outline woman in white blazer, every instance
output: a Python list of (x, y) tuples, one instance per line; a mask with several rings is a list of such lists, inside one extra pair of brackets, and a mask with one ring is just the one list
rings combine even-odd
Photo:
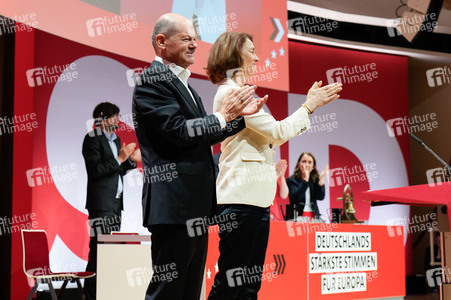
[[(256, 299), (261, 285), (261, 279), (269, 234), (269, 208), (275, 196), (277, 179), (274, 164), (272, 148), (285, 142), (310, 128), (309, 115), (318, 107), (338, 98), (337, 94), (341, 89), (341, 84), (333, 84), (321, 87), (322, 82), (315, 82), (307, 95), (306, 102), (290, 116), (279, 122), (262, 109), (256, 114), (245, 117), (246, 128), (222, 142), (218, 177), (216, 183), (219, 220), (224, 224), (220, 224), (220, 241), (219, 245), (220, 255), (218, 262), (219, 271), (216, 275), (209, 299)], [(246, 80), (255, 73), (256, 63), (260, 60), (255, 53), (252, 36), (246, 33), (226, 32), (217, 39), (210, 51), (206, 70), (211, 82), (219, 85), (214, 101), (214, 112), (221, 106), (221, 102), (230, 90), (238, 89), (245, 84)]]

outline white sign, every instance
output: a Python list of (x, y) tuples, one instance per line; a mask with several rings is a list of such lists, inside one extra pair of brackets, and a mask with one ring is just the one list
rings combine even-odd
[(316, 243), (316, 251), (360, 251), (371, 250), (371, 233), (365, 232), (316, 232), (315, 239)]
[(346, 273), (344, 274), (325, 274), (321, 276), (321, 293), (326, 294), (345, 293), (352, 292), (365, 291), (367, 290), (366, 279), (366, 273)]
[(328, 273), (350, 271), (366, 271), (377, 270), (377, 252), (357, 252), (355, 253), (309, 253), (309, 269), (310, 273)]

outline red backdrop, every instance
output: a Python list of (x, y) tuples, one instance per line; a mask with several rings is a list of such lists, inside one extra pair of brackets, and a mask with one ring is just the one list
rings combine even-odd
[[(48, 120), (53, 119), (54, 115), (49, 115), (50, 100), (66, 86), (46, 83), (40, 86), (30, 87), (25, 71), (39, 67), (59, 65), (63, 66), (78, 62), (88, 58), (100, 64), (106, 57), (111, 64), (116, 62), (122, 67), (131, 69), (146, 66), (148, 63), (131, 59), (86, 46), (39, 31), (21, 32), (16, 35), (15, 116), (35, 112), (39, 126), (35, 131), (16, 133), (14, 138), (13, 209), (13, 215), (25, 215), (31, 212), (36, 213), (38, 228), (47, 230), (50, 248), (54, 245), (56, 235), (81, 262), (87, 259), (89, 237), (86, 228), (87, 212), (73, 207), (54, 183), (30, 187), (27, 181), (27, 170), (51, 165), (48, 154), (49, 140), (56, 137), (49, 134)], [(259, 95), (270, 94), (267, 108), (278, 120), (286, 117), (291, 110), (289, 96), (304, 96), (314, 80), (323, 80), (326, 84), (328, 70), (349, 65), (361, 65), (374, 62), (380, 75), (379, 79), (372, 82), (346, 84), (340, 98), (349, 99), (370, 108), (385, 121), (407, 114), (407, 58), (290, 42), (290, 94), (282, 91), (261, 88), (257, 91)], [(12, 240), (12, 289), (14, 298), (25, 298), (28, 292), (22, 266), (20, 233), (14, 233)], [(319, 134), (317, 138), (326, 143), (329, 154), (328, 160), (331, 168), (336, 168), (349, 164), (366, 164), (359, 156), (355, 154), (351, 146), (347, 147), (345, 138), (344, 146), (329, 142)], [(214, 86), (206, 82), (204, 77), (194, 76), (190, 83), (199, 91), (207, 109), (212, 106), (212, 95), (215, 90)], [(281, 147), (281, 157), (289, 160), (289, 169), (287, 175), (291, 173), (300, 150), (291, 146), (308, 139), (302, 136)], [(370, 188), (368, 181), (363, 181), (354, 187), (357, 207), (362, 219), (367, 219), (370, 213), (368, 205), (360, 201), (360, 192)], [(92, 74), (83, 73), (84, 69), (78, 70), (81, 77), (89, 76), (91, 91), (84, 91), (85, 95), (103, 92), (94, 90), (97, 85), (104, 84), (94, 65), (91, 70)], [(59, 141), (63, 157), (68, 144), (73, 145), (81, 156), (81, 140), (69, 134)], [(68, 130), (73, 127), (83, 127), (86, 134), (85, 123), (90, 115), (78, 115), (76, 110), (69, 116), (83, 120), (79, 123), (61, 124), (61, 131)], [(405, 162), (409, 160), (407, 135), (396, 137)], [(328, 199), (334, 199), (340, 195), (343, 187), (337, 186), (328, 190)], [(79, 105), (91, 111), (97, 102), (80, 98)], [(120, 135), (124, 141), (132, 141), (136, 138), (131, 133)], [(53, 259), (64, 253), (59, 248), (53, 253)], [(121, 84), (127, 89), (127, 78), (124, 72)], [(84, 171), (84, 165), (77, 164), (77, 170), (81, 175)], [(110, 90), (121, 89), (118, 84), (110, 83)], [(331, 200), (326, 204), (332, 208), (340, 204)], [(85, 189), (84, 182), (79, 180), (74, 183)], [(312, 152), (320, 152), (325, 149), (313, 148)], [(119, 100), (131, 104), (131, 98)], [(132, 200), (139, 206), (140, 200), (136, 197)], [(404, 172), (408, 171), (408, 165), (403, 162)], [(350, 146), (354, 132), (349, 132)], [(64, 120), (66, 112), (61, 111), (61, 119)], [(140, 225), (140, 217), (133, 221)], [(369, 135), (366, 137), (369, 141), (375, 137)], [(73, 160), (68, 153), (68, 163)], [(393, 176), (383, 172), (384, 177)], [(99, 98), (98, 102), (109, 100)], [(347, 117), (352, 118), (352, 110)], [(370, 128), (373, 124), (364, 124)], [(359, 143), (366, 143), (362, 139)]]

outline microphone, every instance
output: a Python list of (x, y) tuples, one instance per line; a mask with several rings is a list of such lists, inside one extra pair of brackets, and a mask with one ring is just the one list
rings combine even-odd
[(418, 137), (413, 134), (409, 132), (408, 134), (419, 144), (423, 147), (427, 146), (418, 138)]
[(432, 154), (439, 162), (443, 164), (446, 169), (450, 172), (451, 172), (451, 167), (441, 158), (431, 149), (422, 141), (416, 136), (413, 134), (409, 132), (409, 135), (418, 143)]

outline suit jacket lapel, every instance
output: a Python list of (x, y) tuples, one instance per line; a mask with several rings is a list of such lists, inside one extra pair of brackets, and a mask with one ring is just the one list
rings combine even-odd
[(177, 89), (181, 92), (184, 97), (186, 101), (192, 109), (199, 117), (202, 116), (201, 112), (194, 102), (192, 98), (184, 84), (181, 81), (181, 80), (176, 77), (176, 78), (173, 79), (173, 82)]
[(201, 116), (205, 116), (207, 115), (203, 106), (201, 99), (194, 89), (189, 85), (188, 85), (193, 95), (197, 105), (197, 107), (199, 110), (201, 114)]
[[(98, 136), (106, 152), (110, 157), (115, 158), (110, 146), (107, 138), (102, 131)], [(118, 148), (118, 155), (120, 151), (120, 143), (119, 138), (116, 138), (116, 140), (114, 140), (115, 143)]]
[[(190, 89), (195, 99), (197, 106), (194, 102), (189, 92), (185, 86), (182, 82), (172, 71), (159, 61), (153, 61), (151, 68), (154, 67), (152, 72), (157, 73), (161, 73), (165, 72), (169, 74), (168, 78), (171, 78), (171, 81), (183, 96), (185, 100), (193, 111), (200, 117), (205, 116), (201, 113), (205, 113), (202, 105), (203, 104), (199, 105), (200, 99), (197, 93), (193, 92), (193, 89)], [(199, 100), (195, 98), (199, 98)]]
[[(116, 145), (117, 149), (118, 156), (120, 153), (121, 143), (119, 137), (120, 136), (116, 136), (116, 139), (114, 141)], [(121, 172), (120, 177), (123, 182), (122, 176), (124, 175)], [(110, 147), (110, 151), (111, 153), (111, 149)]]
[(117, 149), (117, 153), (120, 154), (120, 151), (121, 145), (119, 137), (117, 136), (115, 140), (114, 141), (116, 145)]

